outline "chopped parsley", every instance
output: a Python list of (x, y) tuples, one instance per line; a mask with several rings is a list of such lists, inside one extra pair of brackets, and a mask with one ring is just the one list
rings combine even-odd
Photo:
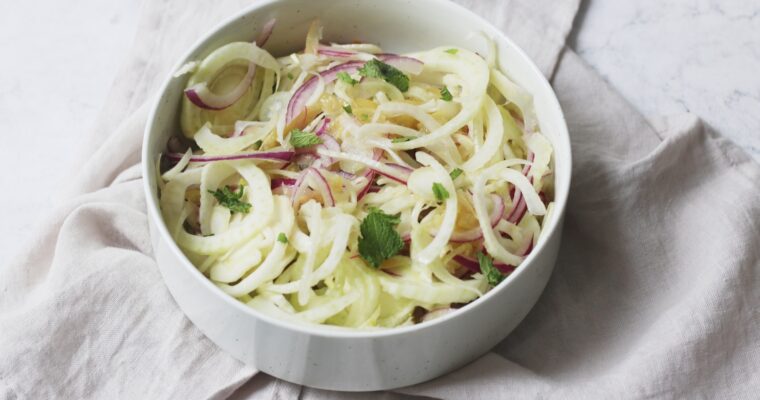
[(343, 71), (337, 73), (337, 78), (342, 81), (353, 86), (354, 85), (358, 83), (358, 81), (352, 78), (351, 77), (347, 72)]
[(378, 209), (373, 207), (362, 221), (360, 227), (360, 231), (361, 235), (358, 242), (358, 249), (361, 257), (375, 268), (379, 268), (382, 262), (394, 256), (402, 249), (404, 245), (403, 241), (395, 228), (400, 223), (400, 219), (398, 215), (388, 215)]
[(453, 97), (447, 87), (443, 87), (440, 91), (441, 97), (441, 99), (448, 102), (448, 101), (452, 101)]
[(263, 143), (263, 141), (261, 140), (257, 140), (253, 145), (254, 149), (259, 150), (261, 147)]
[(453, 181), (463, 173), (463, 170), (459, 168), (456, 168), (450, 172), (450, 176)]
[(229, 209), (234, 213), (237, 212), (245, 214), (249, 212), (252, 205), (242, 200), (244, 192), (244, 187), (242, 184), (239, 188), (239, 192), (234, 192), (230, 190), (229, 185), (215, 191), (208, 190), (216, 199), (219, 203), (221, 205)]
[(491, 286), (495, 286), (499, 284), (505, 277), (493, 264), (493, 262), (490, 257), (487, 256), (480, 251), (477, 255), (480, 268), (481, 271), (486, 278), (488, 282)]
[(322, 143), (322, 141), (315, 133), (311, 132), (305, 132), (299, 129), (293, 129), (290, 133), (290, 144), (295, 148), (303, 148)]
[(387, 82), (397, 87), (400, 91), (405, 92), (409, 89), (409, 77), (396, 68), (376, 59), (374, 59), (365, 63), (358, 71), (361, 76), (373, 78), (381, 78)]
[(441, 183), (437, 182), (436, 182), (432, 184), (432, 190), (435, 197), (438, 202), (442, 202), (449, 198), (449, 193)]
[(454, 48), (452, 48), (445, 51), (445, 52), (453, 55), (457, 54), (458, 50), (459, 49)]
[(410, 136), (406, 137), (400, 137), (392, 139), (392, 143), (398, 143), (410, 141), (414, 139), (416, 139), (417, 138), (413, 136)]
[(287, 244), (288, 242), (287, 235), (286, 237), (285, 233), (281, 232), (277, 237), (277, 241), (284, 244)]
[(351, 105), (349, 104), (347, 104), (343, 106), (343, 110), (347, 113), (351, 115), (353, 114)]
[(290, 73), (286, 73), (288, 74), (286, 75), (288, 79), (293, 80), (294, 78), (293, 74), (289, 72)]

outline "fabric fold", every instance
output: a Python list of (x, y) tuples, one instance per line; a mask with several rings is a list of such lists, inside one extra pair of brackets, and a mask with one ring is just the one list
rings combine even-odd
[(433, 381), (387, 393), (345, 394), (300, 387), (262, 374), (219, 350), (181, 313), (165, 287), (152, 256), (138, 167), (142, 133), (151, 97), (183, 51), (206, 31), (187, 27), (210, 27), (250, 3), (242, 0), (191, 3), (174, 0), (146, 1), (137, 37), (83, 152), (91, 155), (64, 193), (50, 200), (55, 206), (30, 243), (21, 244), (19, 256), (0, 271), (0, 398), (107, 398), (290, 399), (360, 398), (367, 399), (620, 398), (663, 397), (751, 398), (760, 388), (756, 378), (760, 356), (760, 250), (757, 245), (760, 229), (760, 168), (743, 151), (690, 116), (646, 119), (626, 102), (570, 49), (564, 46), (580, 1), (459, 1), (513, 37), (552, 81), (569, 125), (574, 156), (573, 181), (559, 261), (544, 294), (524, 322), (491, 353), (453, 373)]

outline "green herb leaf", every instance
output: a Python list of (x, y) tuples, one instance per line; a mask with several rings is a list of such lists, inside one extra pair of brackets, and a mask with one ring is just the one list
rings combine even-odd
[(286, 73), (288, 74), (286, 75), (288, 79), (293, 80), (294, 78), (293, 74), (289, 72), (290, 73)]
[(397, 87), (400, 91), (405, 92), (409, 89), (409, 77), (407, 76), (401, 71), (394, 67), (376, 59), (374, 59), (365, 63), (358, 71), (361, 76), (376, 78), (382, 78), (387, 82)]
[(410, 141), (414, 139), (416, 139), (417, 138), (413, 136), (410, 136), (406, 137), (400, 137), (392, 139), (392, 143), (398, 143)]
[(263, 143), (263, 141), (261, 140), (257, 140), (253, 145), (254, 149), (259, 150), (261, 147)]
[(404, 246), (403, 240), (395, 229), (400, 221), (399, 215), (388, 215), (376, 208), (370, 208), (369, 213), (363, 220), (360, 226), (360, 231), (361, 235), (358, 242), (358, 248), (360, 256), (375, 268), (379, 268), (382, 262), (396, 255)]
[(238, 192), (232, 192), (228, 186), (224, 187), (215, 191), (208, 190), (216, 199), (219, 203), (221, 205), (229, 209), (234, 213), (237, 212), (244, 214), (250, 212), (251, 204), (244, 201), (242, 199), (244, 192), (244, 186), (241, 185)]
[(456, 168), (450, 172), (450, 176), (453, 181), (463, 173), (463, 170), (459, 168)]
[(364, 122), (369, 121), (369, 115), (366, 113), (362, 113), (360, 117), (361, 117), (361, 120), (366, 121)]
[(322, 141), (315, 133), (311, 132), (305, 132), (299, 129), (293, 129), (290, 133), (290, 141), (291, 145), (295, 148), (303, 148), (322, 143)]
[(278, 243), (279, 242), (285, 244), (289, 243), (288, 242), (287, 236), (284, 234), (286, 233), (280, 232), (277, 238)]
[(491, 286), (495, 286), (499, 284), (505, 277), (493, 264), (493, 262), (490, 257), (487, 256), (480, 251), (477, 255), (480, 268), (481, 271), (486, 278), (488, 282)]
[(337, 73), (337, 78), (342, 81), (353, 86), (354, 85), (358, 83), (358, 81), (350, 77), (350, 76), (347, 72), (343, 71)]
[(352, 112), (352, 108), (350, 104), (347, 104), (343, 106), (343, 110), (347, 113), (351, 115), (353, 114)]
[(440, 90), (441, 98), (441, 99), (448, 102), (448, 101), (452, 101), (453, 97), (452, 95), (447, 88), (448, 87), (444, 87)]
[(455, 54), (457, 54), (458, 50), (459, 49), (453, 48), (449, 49), (444, 52), (454, 55)]
[(436, 199), (438, 202), (442, 202), (449, 198), (449, 193), (441, 183), (437, 182), (435, 182), (432, 186), (432, 190)]

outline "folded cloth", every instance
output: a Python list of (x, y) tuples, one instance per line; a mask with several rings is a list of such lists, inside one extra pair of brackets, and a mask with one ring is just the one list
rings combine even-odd
[(757, 377), (760, 360), (760, 248), (760, 167), (730, 142), (713, 133), (692, 116), (647, 121), (629, 106), (570, 50), (563, 47), (578, 1), (462, 1), (467, 7), (491, 19), (522, 46), (552, 80), (568, 120), (574, 155), (574, 175), (558, 264), (544, 294), (523, 323), (491, 353), (456, 372), (427, 383), (389, 393), (347, 394), (304, 388), (266, 376), (217, 349), (181, 313), (166, 290), (151, 254), (138, 163), (141, 138), (150, 97), (183, 50), (203, 32), (188, 27), (207, 27), (250, 2), (229, 0), (202, 3), (165, 0), (147, 3), (129, 63), (123, 69), (84, 152), (92, 155), (64, 194), (56, 197), (56, 208), (16, 259), (0, 271), (0, 398), (226, 398), (415, 398), (419, 396), (452, 399), (536, 398), (693, 398), (750, 398), (760, 390)]

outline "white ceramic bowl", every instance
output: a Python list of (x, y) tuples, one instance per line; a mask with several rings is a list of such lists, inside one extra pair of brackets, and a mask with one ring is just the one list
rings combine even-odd
[(541, 129), (555, 147), (556, 207), (547, 228), (534, 250), (521, 266), (496, 288), (467, 306), (432, 321), (416, 325), (377, 331), (350, 330), (324, 326), (303, 325), (276, 319), (253, 310), (220, 291), (192, 265), (173, 241), (161, 217), (157, 199), (155, 161), (170, 136), (177, 132), (181, 96), (187, 78), (167, 79), (149, 118), (145, 132), (142, 167), (152, 239), (156, 258), (166, 284), (180, 307), (199, 329), (223, 350), (238, 359), (276, 377), (292, 382), (325, 389), (358, 391), (381, 390), (411, 385), (434, 378), (457, 368), (487, 352), (517, 326), (536, 302), (552, 271), (558, 250), (571, 173), (571, 156), (567, 128), (558, 102), (550, 86), (536, 67), (519, 48), (489, 23), (462, 7), (444, 0), (335, 0), (328, 2), (304, 0), (269, 0), (260, 2), (218, 26), (198, 42), (177, 64), (177, 68), (190, 60), (197, 60), (221, 45), (233, 41), (252, 40), (262, 25), (271, 18), (277, 17), (277, 26), (266, 48), (275, 55), (283, 55), (302, 48), (309, 22), (316, 17), (323, 21), (325, 41), (348, 42), (358, 39), (380, 45), (384, 50), (399, 53), (423, 50), (444, 45), (454, 45), (475, 50), (479, 42), (470, 36), (472, 32), (482, 32), (496, 40), (500, 65), (515, 81), (533, 94)]

